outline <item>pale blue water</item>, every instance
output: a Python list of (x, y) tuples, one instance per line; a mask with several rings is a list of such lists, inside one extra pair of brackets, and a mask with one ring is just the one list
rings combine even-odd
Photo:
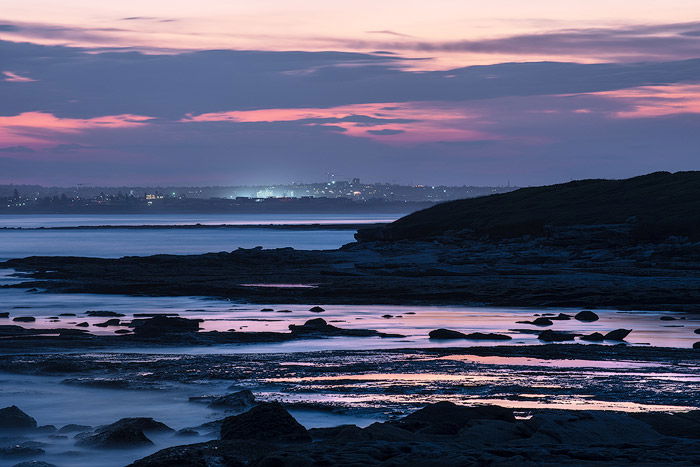
[[(27, 230), (0, 230), (0, 260), (39, 255), (56, 256), (87, 256), (111, 258), (125, 256), (141, 256), (157, 254), (195, 254), (224, 251), (261, 246), (265, 248), (293, 247), (297, 249), (334, 249), (353, 241), (354, 230), (290, 230), (263, 228), (229, 229), (202, 228), (182, 229), (146, 228), (128, 229), (113, 229)], [(326, 214), (296, 214), (254, 215), (113, 215), (68, 215), (0, 216), (0, 228), (22, 228), (95, 226), (102, 225), (124, 226), (155, 225), (202, 225), (317, 224), (356, 224), (390, 222), (401, 215), (350, 214), (346, 215)]]

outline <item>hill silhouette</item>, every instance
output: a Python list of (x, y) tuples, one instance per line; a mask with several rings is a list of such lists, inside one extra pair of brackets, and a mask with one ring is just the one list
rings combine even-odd
[(481, 236), (502, 237), (515, 237), (525, 235), (544, 235), (551, 227), (588, 226), (619, 224), (628, 224), (630, 237), (640, 240), (659, 240), (672, 236), (683, 236), (700, 240), (700, 171), (671, 173), (659, 172), (622, 180), (589, 179), (548, 186), (524, 188), (508, 193), (447, 202), (408, 215), (384, 227), (360, 230), (356, 235), (358, 241), (387, 241), (428, 239), (448, 235), (460, 237)]

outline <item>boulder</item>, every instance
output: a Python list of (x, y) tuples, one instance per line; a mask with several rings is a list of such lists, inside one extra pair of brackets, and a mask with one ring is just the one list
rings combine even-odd
[(11, 406), (0, 409), (0, 430), (25, 430), (37, 428), (37, 423), (35, 419), (24, 412), (16, 406)]
[(77, 324), (76, 325), (76, 326), (81, 327), (89, 327), (89, 323), (87, 322), (82, 322)]
[(671, 413), (657, 412), (637, 413), (630, 415), (636, 419), (642, 421), (650, 425), (654, 430), (663, 435), (683, 438), (700, 439), (700, 410), (694, 410), (683, 413)]
[(550, 316), (549, 319), (552, 320), (568, 320), (572, 319), (571, 315), (569, 315), (564, 313), (560, 313), (556, 316)]
[(347, 336), (366, 337), (376, 336), (381, 337), (406, 337), (399, 334), (394, 334), (382, 333), (375, 330), (365, 329), (344, 329), (328, 324), (323, 318), (316, 318), (307, 321), (302, 325), (288, 325), (292, 335), (298, 336), (311, 335), (334, 336), (343, 335)]
[(259, 311), (263, 312), (271, 312), (275, 311), (271, 308), (264, 308)]
[(700, 334), (700, 329), (695, 329), (694, 333), (696, 334)]
[(493, 333), (485, 333), (475, 332), (473, 333), (466, 334), (465, 339), (476, 340), (511, 340), (512, 338), (508, 335)]
[(166, 335), (195, 333), (199, 331), (200, 327), (201, 319), (190, 319), (178, 317), (158, 316), (146, 319), (136, 319), (131, 322), (134, 329), (134, 334), (139, 337), (160, 337)]
[(454, 435), (474, 420), (499, 420), (507, 422), (516, 422), (512, 409), (489, 405), (469, 407), (462, 406), (446, 401), (442, 401), (425, 407), (396, 421), (387, 422), (410, 432), (419, 432), (427, 434)]
[(119, 326), (121, 321), (117, 318), (113, 318), (101, 323), (94, 324), (94, 326), (101, 327), (115, 326)]
[(124, 317), (125, 315), (123, 314), (111, 311), (97, 310), (90, 310), (85, 312), (86, 315), (92, 317)]
[(59, 316), (70, 317), (74, 317), (77, 315), (74, 313), (62, 313), (60, 314), (59, 315)]
[(433, 330), (429, 332), (429, 339), (442, 339), (446, 340), (451, 339), (466, 339), (466, 334), (458, 331), (441, 328), (439, 329)]
[(616, 329), (605, 334), (604, 338), (605, 340), (622, 341), (632, 332), (632, 330), (624, 329)]
[(673, 321), (678, 319), (672, 316), (661, 316), (659, 319), (663, 321)]
[(575, 315), (574, 318), (579, 321), (586, 322), (593, 322), (598, 320), (599, 316), (595, 313), (593, 311), (587, 310), (583, 310)]
[(15, 322), (35, 322), (36, 320), (36, 318), (35, 317), (27, 316), (23, 316), (21, 317), (16, 317), (12, 320)]
[(573, 341), (579, 334), (557, 331), (549, 330), (545, 330), (538, 334), (538, 339), (547, 342), (556, 342)]
[(59, 429), (58, 433), (64, 434), (62, 433), (80, 432), (84, 432), (89, 431), (93, 429), (91, 426), (75, 424), (68, 424)]
[(311, 312), (318, 313), (326, 311), (325, 310), (325, 309), (319, 306), (314, 306), (308, 310)]
[(518, 321), (515, 323), (522, 324), (529, 324), (541, 326), (549, 326), (553, 324), (553, 322), (550, 318), (546, 317), (539, 317), (531, 321)]
[(157, 433), (174, 431), (170, 427), (151, 418), (139, 417), (137, 418), (125, 418), (111, 424), (99, 427), (91, 433), (82, 433), (76, 436), (78, 440), (76, 444), (80, 446), (109, 449), (118, 448), (129, 448), (152, 445), (152, 441), (146, 437), (146, 433)]
[(700, 342), (695, 342), (693, 345), (693, 349), (700, 349)]
[(238, 410), (243, 410), (252, 407), (256, 402), (255, 397), (250, 390), (242, 390), (237, 392), (216, 398), (209, 403), (209, 407), (220, 407)]
[(131, 333), (131, 330), (125, 329), (119, 329), (114, 331), (115, 334), (126, 334)]
[(594, 333), (587, 335), (581, 336), (581, 340), (589, 341), (594, 342), (601, 342), (605, 339), (604, 335), (598, 332), (594, 332)]
[(0, 318), (9, 318), (9, 312), (0, 312)]
[(274, 402), (264, 402), (254, 407), (245, 413), (225, 418), (221, 425), (221, 440), (252, 440), (286, 442), (311, 442), (311, 437), (305, 428), (294, 419), (280, 403)]

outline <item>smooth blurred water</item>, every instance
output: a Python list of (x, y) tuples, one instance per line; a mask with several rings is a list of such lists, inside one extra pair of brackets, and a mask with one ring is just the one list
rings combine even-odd
[[(126, 256), (143, 256), (157, 254), (195, 254), (224, 251), (261, 246), (265, 248), (291, 247), (304, 250), (335, 249), (354, 240), (354, 230), (293, 230), (262, 228), (187, 228), (87, 229), (50, 230), (0, 230), (0, 260), (38, 255), (47, 256), (87, 256), (112, 258)], [(252, 225), (281, 224), (288, 225), (311, 224), (361, 224), (393, 221), (401, 215), (371, 214), (356, 215), (314, 214), (254, 215), (206, 215), (202, 216), (182, 215), (116, 215), (112, 216), (96, 215), (70, 215), (0, 216), (0, 227), (33, 229), (52, 227), (170, 225)]]

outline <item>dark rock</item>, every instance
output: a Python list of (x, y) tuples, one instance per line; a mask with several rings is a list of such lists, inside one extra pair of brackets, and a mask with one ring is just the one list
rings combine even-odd
[(37, 427), (37, 423), (35, 419), (30, 416), (14, 405), (0, 409), (0, 430), (22, 430), (33, 429)]
[(234, 440), (238, 439), (285, 442), (306, 442), (311, 441), (311, 437), (305, 428), (300, 424), (286, 411), (282, 405), (276, 402), (262, 403), (242, 414), (225, 418), (221, 426), (221, 440)]
[(515, 418), (511, 409), (495, 406), (480, 406), (470, 407), (460, 406), (450, 402), (443, 401), (425, 407), (396, 421), (386, 422), (411, 432), (419, 432), (429, 434), (455, 435), (472, 420), (499, 420), (509, 422), (515, 422)]
[(152, 441), (146, 437), (145, 433), (155, 433), (173, 431), (170, 427), (151, 418), (125, 418), (111, 424), (99, 427), (93, 433), (86, 433), (77, 435), (78, 440), (75, 445), (89, 447), (109, 449), (138, 447), (142, 446), (153, 445)]
[(553, 322), (550, 318), (546, 317), (539, 317), (531, 321), (517, 321), (517, 323), (522, 324), (529, 324), (541, 326), (549, 326), (553, 324)]
[(115, 334), (126, 334), (131, 333), (131, 331), (127, 329), (119, 329), (114, 331)]
[(45, 454), (44, 450), (40, 448), (30, 446), (18, 445), (9, 446), (0, 448), (0, 459), (21, 458), (31, 457), (38, 456)]
[(315, 306), (309, 309), (310, 312), (318, 313), (326, 311), (325, 310), (325, 309), (319, 306)]
[(452, 339), (465, 339), (467, 335), (464, 333), (458, 331), (441, 328), (439, 329), (433, 330), (429, 332), (429, 339), (441, 339), (445, 340)]
[[(180, 314), (176, 313), (172, 313), (163, 312), (159, 313), (134, 313), (133, 316), (135, 318), (149, 318), (161, 316), (177, 317)], [(198, 311), (202, 311), (200, 310), (195, 310)]]
[(663, 435), (683, 438), (700, 439), (700, 410), (693, 410), (693, 411), (682, 413), (672, 413), (656, 412), (640, 413), (630, 414), (634, 418), (650, 425), (654, 430)]
[(38, 426), (35, 431), (37, 433), (53, 433), (57, 431), (56, 427), (53, 425), (41, 425), (43, 426)]
[(16, 464), (11, 467), (56, 467), (56, 465), (41, 461), (37, 461), (35, 460), (33, 461), (27, 461)]
[[(164, 449), (133, 463), (128, 467), (212, 467), (216, 466), (237, 467), (253, 466), (266, 467), (259, 461), (272, 451), (270, 443), (251, 440), (217, 441), (172, 447)], [(306, 464), (291, 464), (283, 461), (276, 464), (267, 464), (267, 467), (291, 467), (295, 465), (302, 466)]]
[(195, 430), (185, 428), (187, 429), (182, 429), (177, 431), (175, 434), (178, 436), (188, 437), (195, 436), (199, 436), (199, 432)]
[(695, 342), (693, 345), (693, 349), (700, 349), (700, 342)]
[(264, 308), (259, 311), (263, 312), (273, 312), (274, 310), (270, 308)]
[(290, 310), (286, 310), (287, 309), (283, 310), (279, 310), (275, 311), (278, 313), (291, 313), (294, 311)]
[(390, 319), (393, 318), (393, 315), (389, 314), (384, 314), (386, 315), (382, 315), (382, 318), (386, 319)]
[(677, 318), (670, 316), (661, 316), (659, 319), (663, 321), (673, 321), (677, 319)]
[(616, 329), (605, 334), (604, 339), (606, 340), (623, 341), (632, 331), (633, 330), (623, 329)]
[(242, 390), (237, 392), (216, 398), (210, 402), (209, 407), (222, 407), (239, 410), (250, 408), (256, 403), (255, 397), (250, 390)]
[(34, 317), (28, 316), (25, 316), (21, 317), (15, 317), (13, 320), (13, 321), (18, 322), (35, 322), (36, 320), (36, 318)]
[(64, 426), (58, 430), (58, 433), (84, 432), (92, 430), (91, 426), (75, 424), (69, 424)]
[(134, 329), (134, 335), (141, 337), (160, 337), (165, 335), (195, 333), (199, 331), (200, 327), (199, 324), (204, 320), (198, 319), (190, 319), (178, 317), (157, 316), (152, 318), (144, 319), (136, 319), (131, 322)]
[(605, 339), (604, 335), (598, 332), (594, 332), (593, 334), (581, 336), (581, 340), (596, 342), (600, 342), (604, 340)]
[(0, 318), (9, 318), (9, 312), (0, 312)]
[(62, 313), (60, 314), (59, 315), (59, 316), (70, 317), (74, 317), (77, 315), (74, 313)]
[(593, 311), (587, 310), (583, 310), (575, 315), (574, 318), (579, 321), (586, 322), (593, 322), (598, 320), (599, 316), (595, 313)]
[(87, 322), (82, 322), (77, 324), (76, 325), (76, 326), (81, 327), (89, 327), (89, 323)]
[(375, 330), (363, 329), (344, 329), (328, 324), (323, 318), (317, 318), (306, 321), (303, 325), (288, 325), (291, 332), (294, 336), (305, 335), (311, 335), (334, 336), (340, 335), (362, 337), (378, 336), (379, 337), (406, 337), (399, 334), (394, 334), (382, 333)]
[(547, 342), (556, 342), (573, 341), (578, 334), (571, 333), (558, 331), (549, 330), (545, 330), (538, 335), (538, 339)]
[(572, 316), (564, 313), (560, 313), (556, 316), (550, 316), (549, 319), (552, 320), (568, 320), (572, 319)]
[(94, 324), (94, 326), (99, 327), (118, 326), (120, 325), (120, 320), (117, 318), (113, 318), (115, 319), (110, 319), (104, 322), (100, 323)]
[(697, 329), (693, 332), (696, 334), (700, 334), (700, 329)]
[(90, 310), (85, 312), (86, 315), (92, 317), (124, 317), (125, 315), (123, 314), (111, 311), (97, 310)]

